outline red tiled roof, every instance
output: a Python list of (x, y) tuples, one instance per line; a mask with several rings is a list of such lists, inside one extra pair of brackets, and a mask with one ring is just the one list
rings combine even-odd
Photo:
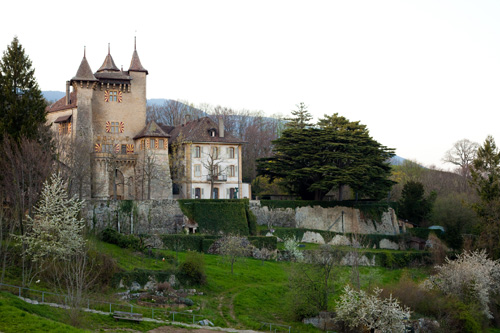
[(77, 97), (76, 92), (71, 92), (70, 95), (70, 104), (66, 105), (66, 96), (55, 102), (54, 104), (47, 106), (46, 110), (48, 113), (58, 111), (74, 108), (76, 108), (77, 104)]

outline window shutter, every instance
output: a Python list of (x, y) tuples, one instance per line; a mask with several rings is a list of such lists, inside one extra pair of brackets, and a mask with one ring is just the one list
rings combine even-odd
[(195, 196), (195, 190), (196, 189), (192, 188), (192, 197), (194, 200)]
[(133, 154), (134, 152), (134, 145), (132, 144), (127, 144), (127, 154)]
[(96, 143), (94, 147), (94, 151), (97, 153), (102, 152), (102, 145), (98, 143)]
[(115, 154), (119, 154), (120, 152), (120, 145), (118, 144), (117, 143), (114, 147), (114, 152)]
[(110, 95), (109, 90), (105, 90), (104, 95), (104, 100), (105, 102), (109, 102), (109, 97)]
[(201, 195), (203, 199), (204, 193), (204, 188), (201, 188)]
[(119, 125), (119, 133), (124, 133), (124, 122), (120, 122)]
[(111, 131), (111, 122), (109, 121), (107, 121), (105, 125), (105, 131), (106, 133), (110, 133)]
[(119, 103), (123, 102), (122, 101), (123, 96), (121, 91), (118, 92), (117, 102)]

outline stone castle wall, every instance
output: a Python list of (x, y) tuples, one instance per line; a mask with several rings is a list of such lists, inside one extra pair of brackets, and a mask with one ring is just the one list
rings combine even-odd
[[(89, 200), (86, 205), (84, 213), (87, 219), (89, 228), (98, 231), (110, 227), (124, 234), (167, 234), (181, 232), (185, 218), (176, 200), (139, 200), (135, 201), (127, 200)], [(260, 205), (260, 201), (250, 201), (250, 208), (257, 218), (257, 224), (262, 225), (270, 225), (278, 227), (288, 227), (323, 230), (341, 233), (378, 234), (389, 235), (396, 235), (400, 233), (395, 212), (391, 209), (383, 214), (381, 221), (376, 221), (363, 217), (362, 213), (357, 209), (346, 207), (323, 208), (318, 206), (312, 207), (301, 207), (296, 209), (286, 208), (269, 209)]]
[(88, 225), (91, 229), (98, 232), (108, 227), (125, 234), (168, 234), (181, 232), (184, 221), (184, 216), (176, 200), (151, 200), (133, 201), (125, 200), (121, 201), (105, 200), (88, 200), (84, 212)]

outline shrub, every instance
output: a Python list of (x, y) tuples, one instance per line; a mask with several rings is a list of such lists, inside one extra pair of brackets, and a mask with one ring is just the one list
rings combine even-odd
[(397, 299), (391, 297), (383, 299), (379, 297), (382, 290), (375, 288), (373, 295), (370, 295), (361, 290), (357, 291), (353, 290), (349, 285), (344, 288), (344, 294), (341, 296), (336, 308), (338, 319), (344, 322), (350, 327), (354, 329), (361, 326), (371, 330), (378, 330), (381, 332), (404, 332), (406, 328), (405, 321), (410, 320), (410, 310), (406, 307), (400, 305)]
[(141, 238), (137, 237), (133, 235), (124, 235), (119, 233), (115, 230), (110, 228), (105, 228), (101, 233), (101, 240), (102, 240), (108, 243), (117, 245), (122, 248), (127, 248), (135, 250), (140, 251), (144, 250), (144, 246)]
[(486, 253), (483, 249), (482, 251), (468, 252), (466, 251), (459, 255), (457, 259), (453, 261), (446, 257), (446, 263), (440, 266), (436, 266), (437, 274), (429, 278), (425, 284), (427, 288), (431, 289), (435, 288), (448, 295), (454, 295), (467, 305), (478, 304), (484, 315), (488, 318), (493, 318), (489, 306), (492, 295), (498, 295), (500, 291), (500, 286), (498, 282), (500, 279), (500, 264), (498, 260), (494, 261), (488, 258)]
[(179, 267), (179, 271), (178, 276), (181, 281), (182, 282), (188, 285), (202, 285), (206, 283), (205, 265), (204, 258), (203, 254), (193, 251), (188, 251), (186, 254), (185, 260)]
[(434, 318), (439, 321), (441, 327), (445, 327), (447, 332), (476, 332), (481, 331), (482, 314), (477, 306), (467, 306), (456, 297), (452, 295), (444, 295), (435, 290), (427, 290), (421, 287), (418, 283), (411, 280), (405, 273), (397, 284), (388, 286), (381, 293), (381, 297), (387, 297), (391, 294), (399, 300), (401, 304), (410, 308), (416, 313), (422, 316)]

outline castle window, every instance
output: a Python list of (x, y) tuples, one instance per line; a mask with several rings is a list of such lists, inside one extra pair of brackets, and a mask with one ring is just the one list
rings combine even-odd
[(194, 153), (195, 157), (194, 155), (195, 158), (200, 158), (201, 156), (201, 150), (200, 146), (195, 146)]
[(213, 154), (212, 158), (214, 159), (218, 159), (218, 147), (213, 147), (212, 154)]
[(66, 115), (68, 116), (62, 116), (57, 118), (54, 122), (54, 123), (58, 123), (58, 126), (59, 134), (66, 134), (71, 133), (71, 115)]
[(145, 146), (145, 140), (143, 139), (141, 139), (140, 144), (140, 150), (144, 150)]
[(164, 141), (165, 140), (161, 139), (159, 141), (159, 149), (164, 149)]
[(110, 91), (110, 95), (109, 99), (111, 102), (116, 101), (117, 101), (117, 97), (118, 93), (117, 91)]
[(110, 131), (112, 133), (119, 133), (119, 122), (111, 122)]
[(154, 149), (155, 147), (155, 139), (149, 139), (150, 141), (149, 149), (150, 147), (150, 149)]
[(102, 147), (102, 152), (108, 153), (112, 153), (113, 151), (113, 145), (111, 144), (103, 144)]
[(233, 159), (235, 156), (235, 149), (232, 147), (230, 147), (228, 151), (229, 158)]
[(234, 165), (230, 165), (229, 172), (229, 176), (231, 177), (235, 177), (236, 173), (235, 175), (235, 167)]
[(127, 154), (127, 146), (126, 144), (122, 144), (121, 147), (121, 154)]

